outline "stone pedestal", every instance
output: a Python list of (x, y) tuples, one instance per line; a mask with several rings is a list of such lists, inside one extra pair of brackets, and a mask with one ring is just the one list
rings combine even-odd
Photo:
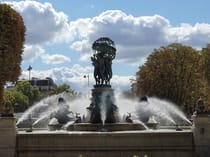
[(114, 103), (114, 90), (110, 87), (104, 86), (100, 86), (102, 87), (96, 87), (93, 89), (92, 90), (92, 98), (90, 106), (87, 108), (90, 112), (90, 123), (114, 123), (118, 121), (117, 114), (118, 109), (116, 105)]
[(205, 157), (210, 156), (210, 115), (205, 115), (199, 114), (201, 115), (194, 115), (192, 116), (193, 120), (193, 132), (195, 145), (196, 157)]
[(16, 119), (13, 117), (0, 117), (0, 157), (15, 157), (16, 145)]

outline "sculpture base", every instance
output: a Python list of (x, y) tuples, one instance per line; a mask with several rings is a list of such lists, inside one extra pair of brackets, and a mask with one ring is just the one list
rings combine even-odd
[(99, 87), (92, 89), (92, 98), (90, 106), (87, 109), (89, 110), (90, 118), (89, 122), (92, 123), (114, 123), (118, 122), (117, 113), (118, 109), (116, 105), (114, 103), (114, 91), (112, 88), (103, 86), (104, 87)]
[(100, 85), (94, 85), (94, 88), (111, 88), (111, 85), (102, 85), (98, 84)]

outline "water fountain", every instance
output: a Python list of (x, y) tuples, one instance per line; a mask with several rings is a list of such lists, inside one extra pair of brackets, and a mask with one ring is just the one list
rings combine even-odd
[[(126, 98), (120, 93), (115, 93), (111, 86), (110, 81), (112, 77), (112, 60), (115, 58), (116, 50), (114, 42), (108, 38), (104, 37), (95, 41), (92, 46), (94, 53), (91, 59), (94, 66), (94, 77), (96, 82), (92, 90), (91, 99), (84, 97), (75, 98), (70, 96), (66, 93), (63, 93), (45, 98), (27, 110), (17, 122), (18, 134), (16, 138), (17, 148), (17, 156), (20, 157), (47, 156), (45, 157), (58, 156), (66, 157), (71, 156), (99, 156), (103, 157), (122, 156), (128, 157), (133, 156), (149, 156), (157, 157), (161, 156), (182, 157), (192, 157), (194, 153), (193, 134), (191, 130), (191, 122), (185, 116), (182, 111), (178, 109), (175, 105), (167, 101), (152, 97), (134, 98), (130, 99)], [(181, 129), (179, 125), (190, 126), (186, 129)], [(25, 128), (31, 128), (26, 133)]]
[(151, 128), (157, 128), (158, 125), (167, 125), (174, 126), (182, 124), (185, 125), (191, 125), (191, 123), (180, 110), (176, 107), (172, 103), (155, 98), (150, 98), (145, 96), (140, 99), (127, 99), (117, 94), (116, 96), (111, 86), (110, 81), (112, 77), (112, 60), (115, 58), (116, 50), (114, 42), (110, 38), (103, 37), (95, 41), (92, 46), (94, 53), (91, 58), (94, 69), (95, 86), (92, 90), (92, 95), (91, 100), (84, 97), (74, 98), (65, 93), (45, 98), (41, 101), (33, 106), (27, 111), (23, 115), (17, 122), (17, 126), (20, 128), (48, 128), (51, 130), (57, 130), (62, 129), (70, 131), (98, 131), (102, 130), (111, 131), (136, 130), (143, 130), (147, 129), (147, 125)]

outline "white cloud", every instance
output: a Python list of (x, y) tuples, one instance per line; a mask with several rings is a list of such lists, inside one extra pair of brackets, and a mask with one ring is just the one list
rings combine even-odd
[(50, 3), (42, 3), (35, 1), (22, 1), (18, 2), (12, 2), (8, 3), (11, 4), (13, 8), (21, 14), (23, 18), (24, 22), (26, 26), (26, 43), (29, 44), (40, 44), (48, 42), (64, 41), (68, 41), (72, 39), (73, 32), (71, 32), (69, 27), (68, 20), (68, 16), (62, 12), (57, 12)]
[(190, 45), (194, 47), (203, 47), (209, 42), (210, 38), (210, 24), (202, 23), (197, 23), (193, 26), (189, 24), (185, 23), (184, 23), (179, 26), (181, 27), (171, 27), (168, 32), (169, 36), (169, 41), (181, 43)]
[[(95, 83), (95, 81), (92, 75), (93, 71), (93, 67), (83, 67), (77, 64), (70, 68), (66, 67), (55, 68), (47, 70), (39, 71), (32, 69), (31, 73), (31, 77), (39, 78), (42, 79), (47, 77), (51, 77), (58, 85), (61, 84), (66, 83), (70, 85), (72, 89), (73, 89), (80, 92), (87, 92), (91, 90), (91, 89)], [(112, 79), (111, 78), (111, 83), (114, 89), (121, 91), (128, 90), (130, 89), (130, 80), (131, 76), (120, 76), (114, 75)], [(27, 79), (28, 77), (28, 71), (23, 71), (21, 77), (20, 75), (20, 79)], [(89, 88), (88, 85), (88, 79), (83, 77), (85, 76), (83, 75), (89, 75)]]
[[(162, 45), (168, 42), (167, 41), (164, 35), (165, 31), (170, 25), (168, 20), (158, 15), (150, 16), (138, 17), (134, 17), (130, 15), (126, 15), (124, 12), (117, 10), (108, 10), (95, 17), (86, 19), (79, 19), (71, 23), (71, 27), (76, 29), (80, 39), (72, 43), (71, 48), (83, 53), (81, 58), (87, 58), (83, 56), (91, 52), (91, 46), (94, 41), (101, 36), (105, 36), (109, 37), (114, 40), (117, 47), (117, 57), (116, 59), (120, 61), (133, 63), (133, 61), (137, 62), (143, 58), (147, 55), (149, 51), (153, 50), (157, 45)], [(89, 45), (89, 47), (86, 46)]]
[(67, 57), (63, 55), (58, 54), (48, 55), (50, 54), (45, 54), (41, 56), (43, 63), (50, 64), (60, 64), (66, 62), (70, 62), (70, 58)]
[(32, 62), (37, 58), (45, 53), (44, 49), (37, 45), (25, 45), (24, 51), (23, 54), (23, 60), (26, 61)]
[(35, 60), (35, 59), (39, 58), (41, 59), (43, 63), (48, 64), (59, 64), (67, 62), (69, 62), (72, 60), (68, 57), (60, 54), (50, 54), (46, 53), (44, 49), (41, 47), (37, 45), (25, 45), (24, 51), (23, 54), (23, 61), (25, 62), (29, 62), (33, 63)]
[[(56, 11), (50, 3), (42, 3), (35, 1), (20, 1), (18, 2), (11, 2), (12, 6), (22, 15), (27, 29), (26, 36), (26, 44), (34, 47), (41, 46), (45, 43), (66, 42), (70, 44), (70, 48), (81, 53), (80, 60), (85, 61), (89, 60), (91, 54), (92, 56), (91, 44), (97, 39), (104, 36), (109, 37), (115, 42), (117, 50), (116, 61), (136, 65), (143, 62), (148, 55), (148, 54), (152, 52), (154, 48), (157, 48), (176, 42), (191, 46), (195, 48), (200, 48), (205, 46), (210, 40), (210, 24), (206, 23), (197, 23), (193, 25), (186, 23), (181, 24), (175, 27), (171, 25), (169, 19), (159, 15), (147, 16), (137, 16), (129, 15), (122, 11), (118, 10), (108, 10), (103, 12), (97, 16), (90, 18), (82, 18), (69, 22), (68, 17), (66, 14), (60, 11)], [(31, 58), (29, 54), (25, 53), (23, 58)], [(59, 57), (68, 60), (64, 55)], [(53, 55), (55, 56), (51, 56), (52, 59), (59, 56)], [(38, 51), (35, 56), (39, 55)]]
[(57, 12), (50, 3), (42, 3), (35, 1), (28, 0), (30, 1), (10, 2), (6, 2), (8, 3), (17, 11), (22, 15), (24, 22), (26, 26), (26, 43), (23, 55), (23, 61), (25, 62), (29, 61), (30, 62), (34, 62), (36, 58), (41, 58), (42, 62), (48, 64), (59, 64), (70, 61), (70, 58), (60, 54), (51, 54), (47, 53), (45, 49), (43, 49), (43, 44), (48, 43), (64, 42), (71, 41), (73, 38), (75, 33), (71, 31), (70, 26), (68, 22), (68, 16), (62, 12)]
[[(92, 67), (83, 67), (77, 64), (76, 64), (71, 67), (72, 68), (66, 67), (53, 68), (48, 70), (44, 70), (40, 71), (41, 70), (34, 70), (34, 68), (31, 72), (32, 77), (42, 78), (51, 77), (56, 81), (70, 79), (74, 77), (78, 77), (86, 75), (90, 73), (92, 73), (93, 69)], [(22, 78), (28, 78), (28, 71), (23, 71), (21, 77)]]
[(176, 27), (171, 26), (169, 20), (159, 15), (149, 16), (143, 16), (135, 17), (118, 10), (108, 10), (93, 18), (81, 19), (71, 22), (71, 29), (75, 31), (79, 37), (79, 38), (72, 43), (71, 48), (77, 51), (81, 52), (81, 60), (88, 59), (87, 54), (91, 52), (91, 46), (94, 41), (100, 37), (104, 36), (109, 37), (115, 42), (117, 49), (117, 53), (116, 60), (122, 62), (132, 64), (138, 64), (143, 61), (148, 54), (152, 52), (154, 48), (158, 48), (161, 46), (165, 46), (172, 43), (176, 42), (192, 46), (193, 48), (203, 47), (209, 42), (210, 38), (210, 24), (196, 23), (194, 26), (189, 24), (182, 24)]
[(77, 41), (73, 42), (71, 46), (69, 47), (77, 51), (80, 51), (89, 52), (91, 45), (92, 44), (89, 44), (88, 40), (84, 40), (80, 41)]

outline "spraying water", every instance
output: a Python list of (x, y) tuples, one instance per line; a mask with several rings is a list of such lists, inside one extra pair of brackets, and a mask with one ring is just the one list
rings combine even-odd
[(107, 113), (109, 110), (113, 110), (110, 108), (112, 107), (112, 103), (114, 102), (113, 98), (110, 94), (109, 92), (104, 92), (101, 97), (101, 103), (99, 104), (101, 117), (102, 123), (104, 125), (107, 118)]
[(182, 111), (175, 105), (172, 103), (168, 101), (162, 100), (154, 97), (150, 97), (149, 96), (148, 101), (140, 101), (137, 99), (128, 99), (119, 94), (118, 93), (116, 100), (117, 100), (117, 104), (119, 108), (121, 117), (121, 119), (123, 119), (122, 115), (126, 113), (131, 113), (132, 115), (132, 119), (138, 119), (146, 124), (149, 119), (149, 117), (153, 116), (157, 122), (158, 121), (160, 124), (161, 125), (175, 125), (178, 123), (184, 123), (190, 125), (191, 125), (191, 123), (186, 117)]
[(106, 118), (107, 108), (105, 102), (102, 101), (99, 105), (100, 105), (100, 111), (102, 123), (104, 126)]
[[(154, 97), (153, 97), (149, 99), (149, 104), (150, 102), (151, 106), (155, 108), (155, 105), (157, 109), (152, 113), (158, 115), (160, 112), (165, 113), (165, 117), (173, 120), (176, 124), (180, 121), (186, 122), (186, 123), (191, 125), (191, 123), (186, 117), (182, 111), (174, 104), (168, 101), (159, 99)], [(159, 109), (159, 112), (156, 111)]]
[(34, 117), (39, 117), (43, 115), (41, 114), (45, 114), (49, 109), (51, 105), (52, 107), (54, 103), (52, 102), (55, 102), (57, 98), (57, 96), (50, 96), (52, 97), (48, 97), (42, 100), (34, 105), (24, 112), (24, 113), (18, 120), (17, 125), (24, 121), (29, 119), (30, 117), (30, 119)]
[[(39, 102), (35, 104), (26, 111), (25, 112), (18, 120), (17, 125), (18, 126), (26, 122), (29, 123), (35, 127), (47, 127), (48, 124), (51, 118), (55, 116), (55, 113), (59, 112), (63, 112), (63, 110), (67, 110), (70, 112), (74, 114), (78, 113), (78, 112), (82, 114), (83, 115), (85, 115), (86, 111), (86, 107), (90, 102), (90, 100), (86, 97), (81, 96), (79, 99), (72, 98), (72, 97), (65, 93), (60, 93), (62, 94), (55, 95), (45, 98)], [(58, 99), (61, 98), (61, 97), (65, 99), (65, 106), (69, 107), (67, 108), (69, 109), (64, 109), (64, 107), (58, 103)], [(74, 117), (73, 118), (71, 113), (72, 120), (73, 119), (75, 119), (75, 114)]]
[[(149, 117), (153, 116), (156, 121), (161, 125), (174, 125), (178, 124), (186, 123), (191, 125), (191, 122), (187, 119), (182, 111), (177, 107), (173, 103), (153, 97), (148, 98), (148, 102), (140, 102), (137, 98), (129, 99), (124, 97), (120, 94), (117, 94), (114, 101), (112, 97), (110, 97), (111, 102), (115, 102), (119, 109), (120, 121), (124, 122), (123, 116), (128, 113), (131, 113), (133, 120), (140, 122), (147, 123)], [(18, 121), (17, 125), (32, 118), (32, 122), (33, 126), (36, 126), (42, 124), (41, 126), (46, 128), (53, 114), (61, 109), (58, 103), (58, 98), (63, 97), (66, 102), (65, 104), (69, 107), (68, 110), (74, 114), (79, 113), (87, 119), (87, 112), (86, 107), (89, 106), (90, 102), (89, 98), (82, 96), (78, 98), (72, 98), (67, 94), (64, 93), (52, 96), (51, 96), (44, 99), (34, 105), (26, 111)], [(107, 116), (107, 110), (109, 110), (110, 105), (107, 105), (109, 99), (107, 99), (108, 94), (104, 93), (102, 96), (100, 105), (101, 113), (101, 119), (104, 126)], [(71, 118), (75, 121), (75, 116)]]

